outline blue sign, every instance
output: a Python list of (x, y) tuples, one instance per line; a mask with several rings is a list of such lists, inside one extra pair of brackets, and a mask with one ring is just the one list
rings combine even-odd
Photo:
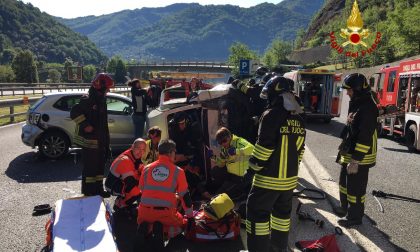
[(250, 73), (250, 68), (251, 68), (250, 64), (250, 60), (240, 60), (239, 73), (241, 75), (249, 75)]

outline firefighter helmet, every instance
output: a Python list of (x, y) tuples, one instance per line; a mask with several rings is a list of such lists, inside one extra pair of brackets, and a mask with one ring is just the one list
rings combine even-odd
[(264, 66), (259, 66), (261, 67), (258, 67), (255, 73), (255, 74), (257, 77), (261, 77), (265, 75), (265, 74), (269, 72), (269, 69), (268, 68)]
[(273, 77), (275, 76), (271, 73), (266, 73), (262, 79), (261, 82), (261, 84), (265, 84)]
[(282, 93), (290, 91), (290, 83), (287, 78), (280, 76), (276, 76), (272, 78), (265, 84), (265, 85), (262, 90), (260, 96), (262, 99), (266, 99), (271, 100), (275, 97)]
[(361, 74), (357, 73), (353, 73), (348, 75), (344, 78), (343, 87), (345, 89), (352, 89), (352, 90), (357, 92), (369, 90), (369, 85), (365, 76)]
[(92, 85), (96, 90), (103, 91), (108, 89), (114, 87), (114, 81), (108, 74), (104, 73), (100, 73), (96, 75), (92, 82)]

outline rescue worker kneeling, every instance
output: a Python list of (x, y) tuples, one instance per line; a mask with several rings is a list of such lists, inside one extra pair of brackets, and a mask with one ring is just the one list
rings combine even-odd
[(131, 148), (125, 151), (116, 158), (111, 165), (110, 170), (105, 182), (105, 189), (112, 195), (117, 196), (114, 205), (114, 210), (116, 211), (130, 207), (135, 207), (134, 203), (137, 201), (140, 195), (140, 190), (138, 186), (139, 179), (143, 168), (143, 164), (141, 159), (146, 149), (146, 141), (138, 137), (133, 143)]
[[(192, 203), (184, 171), (174, 164), (176, 152), (176, 145), (172, 140), (169, 139), (160, 141), (158, 148), (159, 156), (158, 160), (145, 167), (142, 174), (139, 182), (139, 186), (142, 194), (138, 210), (138, 216), (137, 220), (138, 226), (136, 247), (140, 247), (152, 229), (152, 243), (157, 251), (163, 248), (163, 242), (164, 238), (170, 239), (181, 233), (186, 226), (188, 231), (195, 224), (193, 216)], [(177, 202), (179, 198), (188, 220), (187, 222), (181, 213), (177, 209)]]
[[(246, 187), (251, 185), (243, 184), (243, 177), (249, 166), (248, 161), (252, 153), (254, 146), (246, 140), (233, 134), (225, 127), (221, 127), (216, 133), (216, 139), (221, 148), (220, 156), (216, 157), (216, 165), (218, 166), (213, 167), (211, 172), (213, 180), (211, 186), (215, 190), (215, 194), (219, 194), (224, 193), (228, 194), (230, 198), (235, 201), (239, 201), (246, 198), (248, 191)], [(209, 156), (213, 156), (213, 151), (209, 149)]]

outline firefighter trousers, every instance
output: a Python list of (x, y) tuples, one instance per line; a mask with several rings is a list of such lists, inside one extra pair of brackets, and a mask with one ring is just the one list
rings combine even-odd
[(339, 182), (340, 200), (340, 204), (343, 209), (347, 210), (347, 219), (352, 220), (361, 220), (364, 214), (364, 208), (366, 196), (366, 191), (368, 180), (369, 168), (360, 164), (356, 174), (347, 174), (347, 165), (342, 165), (340, 175)]
[(247, 205), (247, 215), (246, 226), (248, 250), (251, 252), (268, 252), (287, 251), (288, 243), (288, 238), (290, 226), (290, 220), (292, 205), (293, 190), (281, 191), (271, 190), (253, 186), (248, 196)]
[(82, 148), (82, 159), (83, 163), (82, 174), (82, 180), (81, 193), (87, 196), (100, 195), (104, 191), (103, 187), (103, 183), (105, 164), (105, 151), (100, 149)]

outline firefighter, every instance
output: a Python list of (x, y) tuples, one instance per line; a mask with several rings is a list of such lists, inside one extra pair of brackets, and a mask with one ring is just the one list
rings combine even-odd
[[(236, 80), (231, 84), (238, 89), (248, 97), (249, 97), (249, 101), (251, 109), (251, 117), (254, 124), (252, 129), (251, 140), (249, 141), (255, 142), (257, 136), (258, 128), (258, 122), (260, 118), (266, 107), (266, 100), (260, 98), (260, 94), (262, 89), (266, 83), (273, 77), (274, 77), (273, 73), (266, 72), (262, 77), (259, 84), (251, 86), (239, 81), (240, 80)], [(258, 68), (256, 72), (257, 76), (262, 73), (258, 73)], [(266, 68), (260, 71), (260, 72), (266, 69), (268, 71)]]
[(142, 162), (145, 164), (149, 164), (157, 160), (158, 158), (158, 145), (161, 139), (161, 129), (157, 126), (152, 126), (148, 131), (148, 138), (150, 138), (146, 141), (147, 147), (146, 145), (146, 150), (143, 155), (142, 158)]
[[(136, 245), (140, 247), (149, 231), (152, 225), (152, 232), (153, 242), (162, 250), (163, 244), (163, 237), (172, 238), (176, 236), (183, 231), (186, 223), (187, 229), (191, 229), (194, 222), (192, 207), (192, 200), (189, 192), (185, 174), (183, 170), (175, 165), (176, 145), (172, 140), (168, 139), (160, 142), (158, 147), (159, 153), (159, 157), (157, 161), (145, 167), (141, 176), (139, 184), (142, 194), (138, 210), (138, 217), (137, 219), (138, 227), (137, 240), (141, 243)], [(178, 198), (181, 202), (183, 208), (189, 221), (185, 221), (182, 214), (177, 210)]]
[(296, 188), (298, 179), (298, 166), (303, 155), (306, 132), (304, 122), (300, 115), (302, 111), (290, 89), (290, 83), (285, 77), (277, 76), (268, 81), (262, 90), (261, 97), (268, 100), (268, 106), (260, 120), (258, 134), (258, 138), (249, 162), (250, 167), (245, 175), (245, 181), (253, 180), (247, 203), (246, 220), (247, 242), (249, 251), (287, 251), (288, 245), (288, 236), (289, 232), (293, 190)]
[(368, 179), (369, 168), (373, 167), (376, 163), (377, 145), (377, 133), (376, 129), (377, 125), (378, 109), (370, 93), (370, 89), (366, 79), (362, 74), (355, 73), (345, 76), (343, 86), (350, 98), (347, 122), (347, 124), (341, 134), (343, 140), (339, 147), (339, 152), (337, 158), (337, 162), (341, 165), (341, 169), (339, 181), (340, 201), (340, 206), (333, 209), (338, 216), (347, 216), (337, 221), (340, 226), (347, 227), (362, 224), (362, 218), (364, 214), (364, 209)]
[(110, 76), (104, 73), (99, 73), (94, 79), (87, 95), (82, 97), (79, 103), (74, 106), (70, 113), (70, 117), (76, 124), (75, 130), (74, 143), (82, 148), (82, 158), (83, 162), (82, 177), (82, 184), (81, 193), (87, 196), (98, 195), (105, 197), (111, 196), (103, 189), (103, 182), (105, 163), (110, 155), (110, 145), (107, 114), (106, 95), (110, 88), (114, 86), (114, 82)]
[(107, 191), (111, 194), (117, 197), (114, 204), (114, 210), (117, 211), (121, 209), (133, 207), (135, 203), (140, 195), (138, 184), (141, 173), (144, 166), (141, 159), (146, 150), (146, 142), (144, 139), (138, 138), (133, 143), (131, 147), (116, 158), (111, 165), (105, 184)]
[[(236, 201), (240, 200), (246, 190), (246, 184), (242, 183), (243, 177), (249, 166), (248, 162), (254, 148), (254, 146), (246, 140), (233, 134), (225, 127), (221, 127), (216, 133), (216, 140), (221, 147), (220, 155), (216, 159), (216, 165), (218, 166), (212, 168), (213, 185), (216, 189), (216, 194), (227, 193), (229, 197)], [(209, 154), (213, 157), (211, 149)]]

